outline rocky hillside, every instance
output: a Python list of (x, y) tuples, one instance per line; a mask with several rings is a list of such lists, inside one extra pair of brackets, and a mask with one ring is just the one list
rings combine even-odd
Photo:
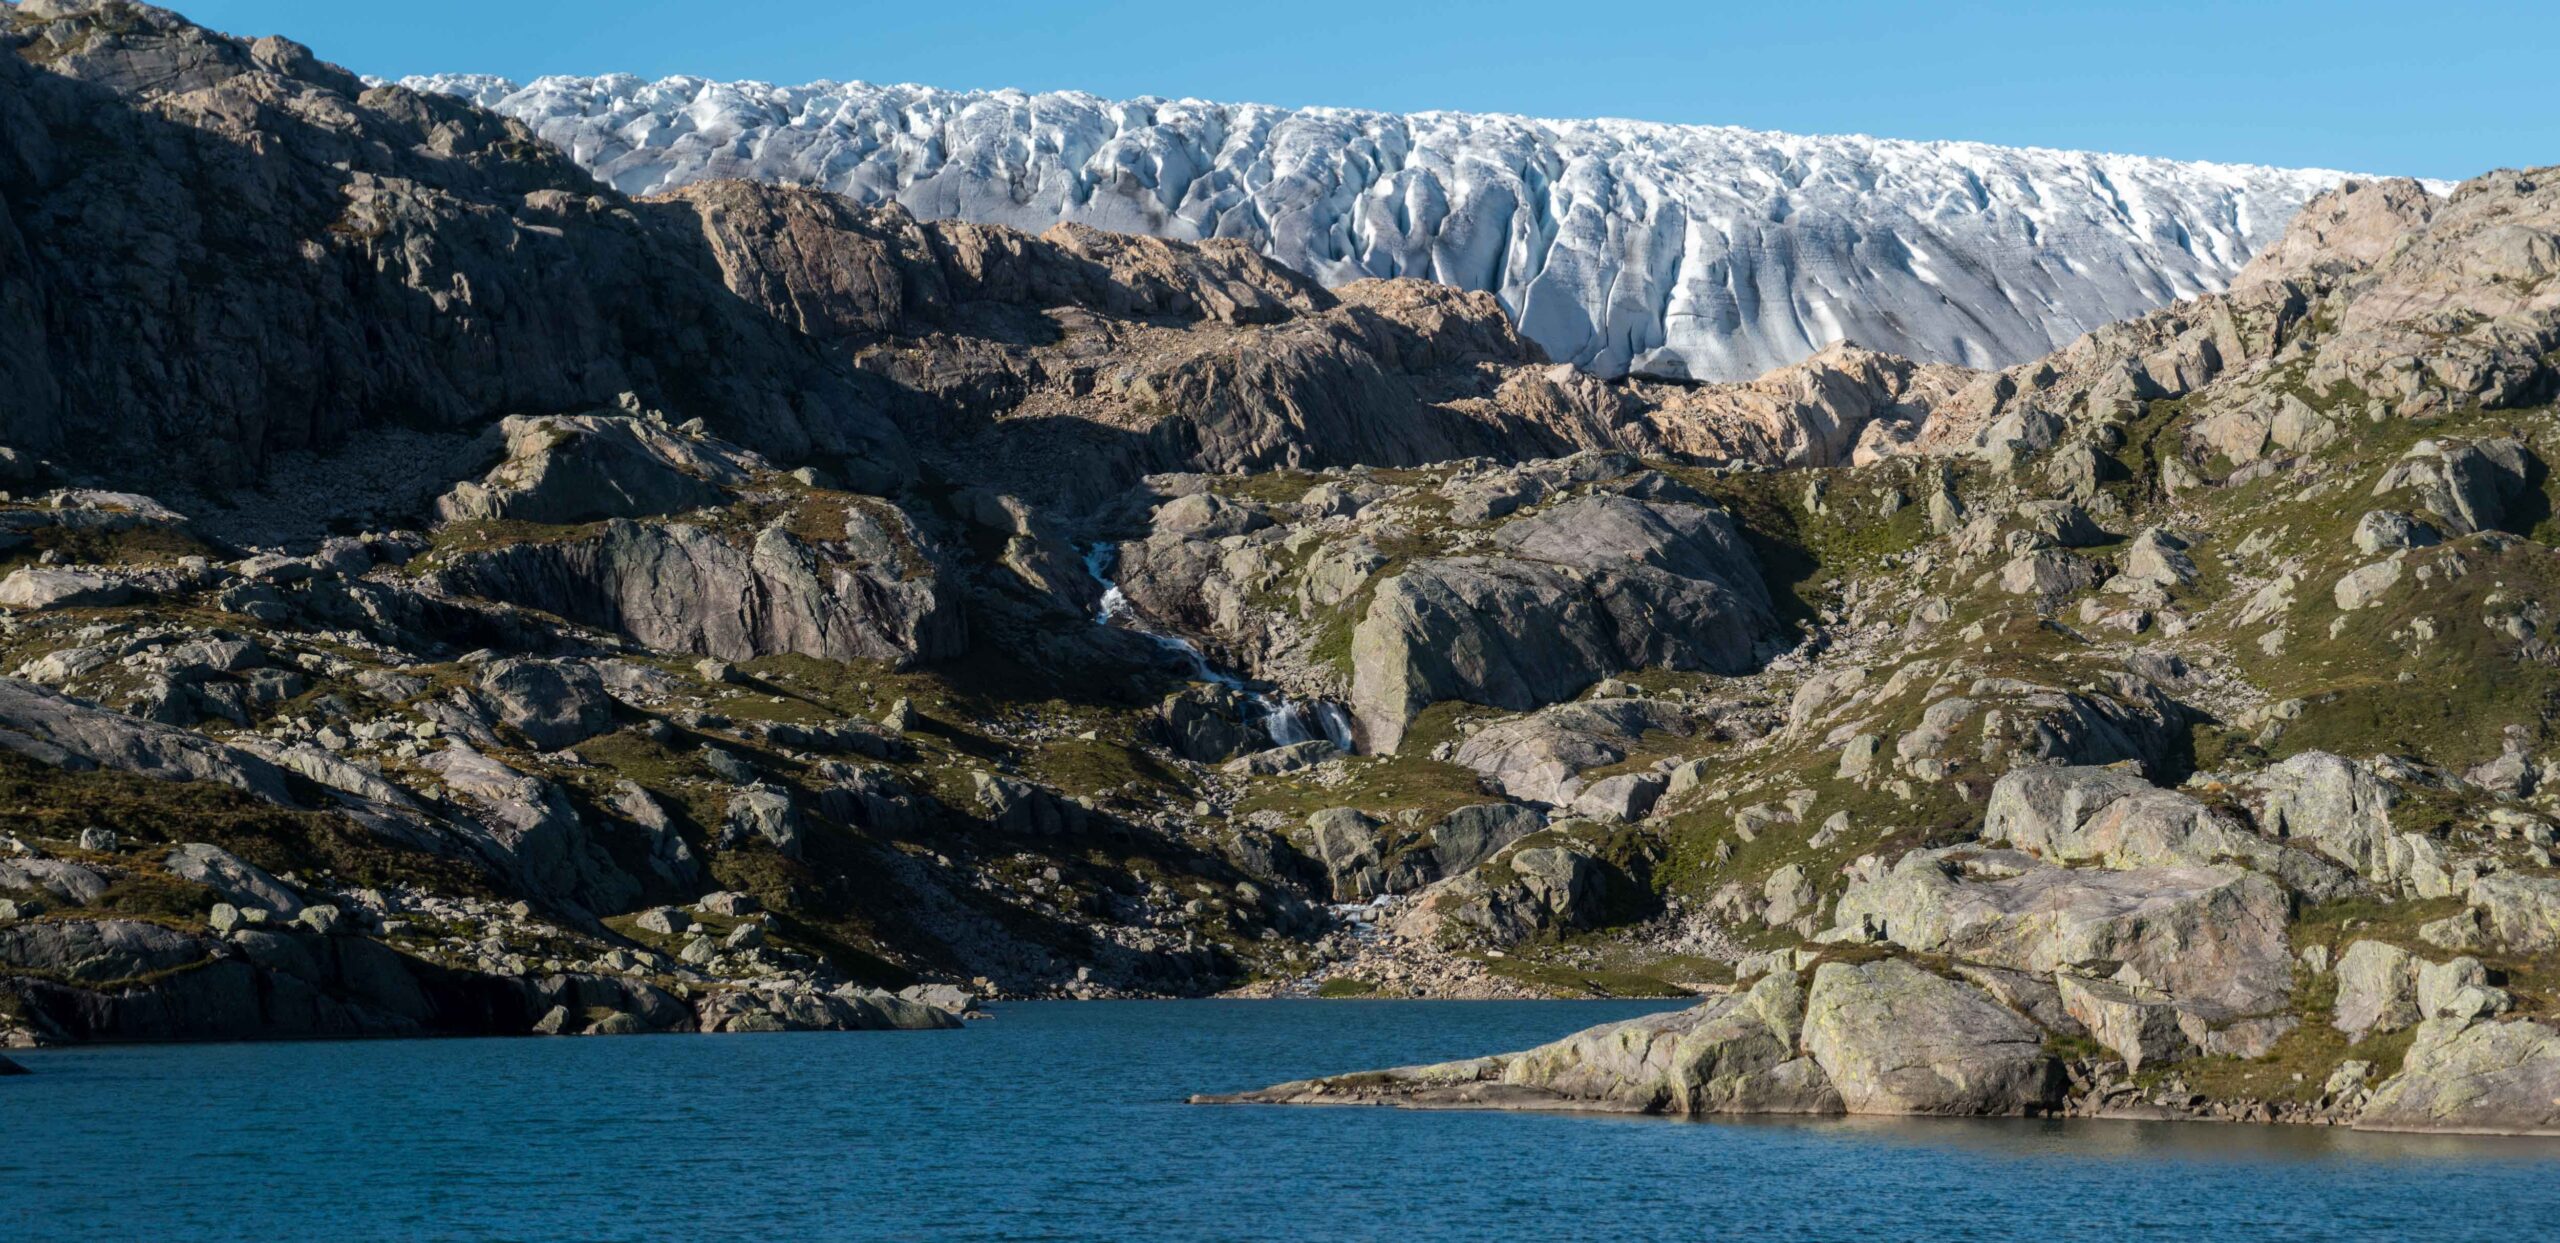
[(2230, 289), (2099, 329), (2036, 361), (1988, 373), (1839, 348), (1735, 385), (1606, 379), (1545, 359), (1486, 296), (1403, 279), (1324, 289), (1238, 244), (933, 222), (818, 191), (713, 181), (638, 200), (596, 183), (509, 120), (340, 73), (280, 39), (241, 44), (142, 5), (46, 0), (2, 14), (0, 367), (17, 381), (0, 429), (0, 1030), (13, 1042), (415, 1032), (711, 1031), (947, 1024), (972, 996), (1696, 994), (1700, 1006), (1517, 1055), (1278, 1087), (1258, 1099), (1712, 1111), (2185, 1114), (2445, 1130), (2560, 1131), (2560, 760), (2551, 750), (2554, 396), (2560, 396), (2560, 189), (2548, 171), (2491, 173), (2440, 198), (2411, 183), (2354, 183), (2321, 198)]
[[(2312, 1121), (2380, 1129), (2560, 1133), (2560, 875), (2552, 867), (2554, 664), (2543, 617), (2554, 571), (2551, 494), (2560, 193), (2546, 170), (2484, 176), (2437, 202), (2408, 184), (2353, 185), (2306, 208), (2305, 225), (2232, 291), (2102, 330), (2042, 361), (1970, 381), (1927, 413), (1910, 453), (1845, 470), (1714, 473), (1695, 482), (1796, 561), (1787, 586), (1810, 613), (1809, 642), (1743, 679), (1632, 674), (1521, 718), (1463, 710), (1429, 753), (1553, 810), (1539, 848), (1566, 854), (1420, 884), (1383, 855), (1337, 883), (1408, 890), (1384, 938), (1529, 955), (1602, 986), (1706, 948), (1737, 977), (1695, 1009), (1595, 1030), (1525, 1053), (1290, 1084), (1233, 1100), (1697, 1113), (2017, 1113)], [(1624, 878), (1652, 891), (1655, 908), (1612, 906)], [(1373, 649), (1355, 642), (1347, 673), (1356, 703)], [(1393, 616), (1373, 601), (1363, 631)]]
[(726, 177), (814, 186), (923, 215), (1041, 231), (1059, 222), (1186, 240), (1237, 239), (1332, 287), (1374, 277), (1416, 277), (1492, 293), (1547, 353), (1599, 373), (1742, 380), (1842, 339), (1926, 360), (1995, 367), (2035, 357), (2089, 328), (2224, 285), (2308, 198), (2337, 184), (2342, 174), (1961, 143), (1927, 143), (1608, 120), (1566, 121), (1445, 112), (1411, 114), (1154, 99), (1111, 101), (1076, 92), (956, 91), (827, 81), (792, 87), (694, 78), (548, 77), (524, 85), (476, 74), (405, 78), (406, 86), (465, 98), (520, 121), (617, 188), (640, 195)]

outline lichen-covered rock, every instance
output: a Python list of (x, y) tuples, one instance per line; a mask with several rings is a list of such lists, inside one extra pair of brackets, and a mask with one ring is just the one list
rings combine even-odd
[(2560, 1135), (2560, 1032), (2531, 1020), (2473, 1024), (2459, 1019), (2433, 1019), (2421, 1024), (2399, 1072), (2379, 1085), (2354, 1124), (2364, 1130)]
[(2367, 765), (2326, 752), (2305, 751), (2250, 777), (2250, 784), (2260, 792), (2258, 821), (2266, 833), (2302, 841), (2371, 879), (2387, 873), (2386, 847), (2392, 828), (2390, 813), (2398, 792)]
[(2104, 980), (2092, 980), (2065, 973), (2054, 977), (2059, 996), (2067, 1012), (2096, 1040), (2123, 1059), (2129, 1072), (2138, 1072), (2145, 1065), (2171, 1061), (2193, 1054), (2196, 1048), (2181, 1024), (2179, 1009), (2165, 997)]
[(2289, 904), (2282, 889), (2258, 873), (2227, 865), (2162, 867), (2103, 871), (2053, 867), (2016, 852), (1958, 849), (1912, 852), (1892, 866), (1855, 877), (1836, 905), (1835, 923), (1896, 944), (2018, 970), (2111, 976), (2190, 1002), (2211, 1003), (2242, 1015), (2281, 1009), (2292, 988), (2292, 962), (2286, 931)]
[(1972, 986), (1950, 980), (1898, 958), (1861, 964), (1827, 963), (1817, 968), (1806, 1004), (1802, 1044), (1827, 1075), (1849, 1113), (2013, 1115), (2045, 1111), (2056, 1104), (2063, 1086), (2059, 1064), (2044, 1049), (2044, 1031)]
[(801, 858), (806, 828), (798, 806), (787, 789), (759, 783), (740, 790), (731, 796), (724, 810), (720, 843), (724, 849), (755, 842), (768, 847), (788, 858)]
[(1792, 924), (1799, 918), (1812, 912), (1819, 902), (1819, 895), (1801, 865), (1789, 863), (1774, 870), (1764, 881), (1762, 919), (1768, 926), (1777, 927)]
[(304, 901), (296, 891), (269, 873), (214, 845), (199, 842), (182, 844), (165, 855), (162, 866), (172, 875), (209, 887), (234, 904), (265, 910), (280, 918), (291, 919), (304, 910)]
[(2338, 985), (2332, 1025), (2356, 1041), (2372, 1033), (2395, 1031), (2417, 1022), (2422, 1016), (2418, 1005), (2417, 984), (2420, 963), (2404, 950), (2384, 942), (2361, 939), (2348, 947), (2332, 969)]
[(1415, 714), (1431, 703), (1453, 698), (1521, 711), (1567, 700), (1610, 672), (1649, 665), (1737, 674), (1748, 669), (1776, 624), (1755, 557), (1721, 508), (1603, 496), (1572, 500), (1498, 529), (1494, 542), (1504, 555), (1424, 560), (1381, 582), (1353, 634), (1351, 703), (1367, 749), (1392, 753)]
[(2560, 876), (2501, 873), (2481, 877), (2472, 883), (2467, 895), (2470, 905), (2478, 911), (2486, 947), (2522, 954), (2537, 954), (2560, 950)]
[(477, 689), (495, 709), (498, 720), (522, 734), (538, 748), (549, 751), (571, 746), (612, 728), (612, 701), (595, 669), (584, 664), (517, 657), (493, 660), (482, 668), (476, 680)]
[(2326, 860), (2282, 846), (2183, 792), (2155, 787), (2135, 774), (2104, 768), (2031, 766), (2012, 771), (1995, 784), (1985, 813), (1984, 840), (2009, 845), (2051, 862), (2125, 868), (2210, 864), (2226, 860), (2238, 860), (2322, 901), (2345, 894), (2354, 878)]

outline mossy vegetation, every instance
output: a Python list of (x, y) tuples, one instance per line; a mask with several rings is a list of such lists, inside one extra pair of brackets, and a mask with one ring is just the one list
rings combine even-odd
[[(490, 893), (488, 879), (478, 868), (390, 842), (335, 813), (282, 809), (239, 790), (210, 781), (169, 781), (109, 771), (74, 772), (48, 766), (11, 752), (0, 751), (0, 833), (61, 841), (72, 840), (88, 827), (113, 830), (129, 845), (207, 841), (269, 871), (325, 875), (349, 885), (422, 884), (446, 893), (480, 896)], [(140, 908), (170, 901), (185, 907), (193, 898), (143, 885), (129, 899)]]

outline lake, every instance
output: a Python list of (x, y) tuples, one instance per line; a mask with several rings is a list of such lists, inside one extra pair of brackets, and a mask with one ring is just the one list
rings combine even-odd
[(13, 1053), (36, 1074), (0, 1081), (0, 1236), (10, 1239), (831, 1238), (1386, 1239), (1580, 1238), (2528, 1238), (2560, 1229), (2560, 1142), (2373, 1136), (2317, 1129), (2111, 1122), (1821, 1120), (1686, 1122), (1621, 1117), (1186, 1106), (1181, 1097), (1322, 1073), (1515, 1049), (1668, 1003), (1194, 1001), (1006, 1004), (959, 1032), (91, 1047)]

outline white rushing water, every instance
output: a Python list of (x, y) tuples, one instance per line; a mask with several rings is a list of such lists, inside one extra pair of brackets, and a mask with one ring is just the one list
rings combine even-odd
[(1244, 696), (1258, 714), (1257, 722), (1277, 747), (1323, 738), (1345, 752), (1354, 750), (1350, 716), (1342, 706), (1330, 701), (1302, 701), (1259, 691), (1237, 676), (1214, 666), (1197, 646), (1182, 637), (1156, 628), (1139, 615), (1112, 576), (1117, 551), (1107, 542), (1089, 546), (1083, 560), (1088, 573), (1104, 590), (1094, 618), (1095, 623), (1141, 635), (1182, 662), (1190, 680), (1228, 688)]

